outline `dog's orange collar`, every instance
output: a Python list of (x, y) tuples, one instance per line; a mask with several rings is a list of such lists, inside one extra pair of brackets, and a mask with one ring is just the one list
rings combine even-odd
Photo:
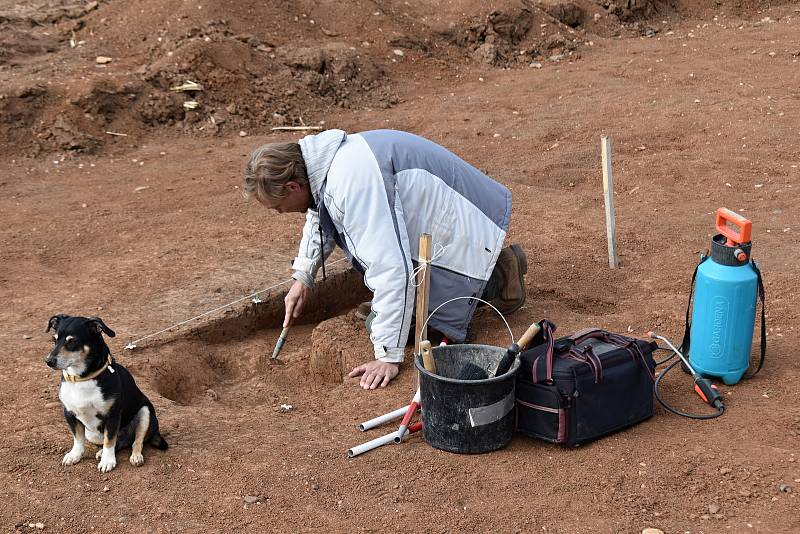
[(112, 367), (110, 367), (112, 360), (111, 355), (109, 354), (106, 362), (103, 367), (92, 373), (84, 377), (80, 377), (73, 375), (68, 374), (66, 370), (62, 370), (63, 378), (67, 381), (73, 383), (86, 381), (91, 380), (95, 378), (101, 374), (107, 369), (113, 373), (114, 371)]

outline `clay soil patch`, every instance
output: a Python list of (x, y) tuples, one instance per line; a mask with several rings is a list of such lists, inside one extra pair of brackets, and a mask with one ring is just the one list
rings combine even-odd
[[(0, 290), (5, 362), (0, 378), (0, 524), (5, 531), (93, 532), (641, 532), (646, 526), (673, 532), (800, 532), (800, 402), (796, 346), (800, 170), (799, 11), (793, 2), (722, 1), (674, 2), (351, 2), (110, 2), (0, 2)], [(304, 218), (298, 214), (278, 215), (242, 198), (238, 186), (245, 157), (258, 144), (300, 137), (270, 129), (280, 125), (334, 127), (351, 132), (377, 128), (405, 129), (439, 142), (513, 190), (514, 204), (509, 240), (522, 244), (530, 261), (527, 306), (508, 318), (517, 336), (534, 320), (550, 318), (564, 334), (591, 325), (642, 337), (650, 329), (680, 340), (692, 269), (713, 232), (713, 212), (722, 205), (754, 220), (753, 251), (765, 274), (769, 349), (766, 366), (756, 379), (722, 389), (728, 413), (708, 423), (681, 419), (658, 407), (652, 420), (584, 447), (568, 450), (520, 436), (498, 453), (467, 457), (434, 450), (418, 437), (348, 460), (345, 450), (385, 430), (360, 433), (357, 423), (409, 403), (416, 385), (410, 356), (389, 388), (364, 392), (345, 372), (373, 356), (367, 335), (352, 309), (369, 295), (343, 261), (329, 267), (332, 279), (290, 334), (279, 363), (268, 361), (282, 322), (281, 298)], [(133, 468), (122, 453), (115, 471), (101, 475), (89, 450), (80, 464), (65, 469), (59, 462), (71, 443), (58, 400), (58, 376), (43, 364), (51, 342), (44, 329), (51, 314), (99, 315), (118, 334), (109, 345), (156, 406), (169, 451), (145, 450), (145, 466)], [(608, 270), (600, 167), (600, 135), (612, 136), (620, 268)], [(471, 326), (475, 342), (508, 346), (508, 334), (499, 318), (481, 310)], [(703, 410), (685, 375), (668, 377), (663, 392), (682, 410)], [(217, 308), (216, 313), (140, 342), (134, 352), (122, 349), (127, 343)], [(201, 93), (169, 90), (188, 79), (203, 85)], [(261, 304), (240, 298), (269, 287)]]

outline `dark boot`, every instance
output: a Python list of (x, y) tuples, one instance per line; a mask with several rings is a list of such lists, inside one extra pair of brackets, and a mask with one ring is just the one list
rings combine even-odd
[(527, 259), (520, 245), (514, 244), (501, 250), (493, 272), (484, 292), (484, 299), (487, 300), (503, 314), (509, 314), (519, 309), (525, 303), (526, 295), (524, 276), (527, 272)]

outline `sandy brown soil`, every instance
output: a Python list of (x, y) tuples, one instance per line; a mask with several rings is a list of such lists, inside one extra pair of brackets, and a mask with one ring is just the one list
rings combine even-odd
[[(15, 3), (2, 0), (0, 4), (0, 290), (5, 364), (0, 375), (0, 524), (4, 530), (72, 532), (330, 531), (515, 532), (639, 532), (650, 526), (668, 532), (800, 532), (800, 400), (796, 349), (800, 164), (800, 11), (793, 2), (742, 0), (663, 2), (449, 2), (177, 2), (169, 0)], [(515, 196), (510, 239), (523, 244), (530, 260), (527, 306), (508, 318), (518, 336), (532, 320), (551, 318), (563, 333), (591, 325), (642, 336), (651, 329), (680, 338), (691, 270), (713, 231), (713, 210), (724, 205), (754, 220), (754, 255), (765, 271), (769, 343), (767, 364), (757, 379), (723, 389), (729, 412), (710, 423), (677, 418), (658, 407), (651, 421), (574, 451), (520, 437), (502, 451), (477, 457), (434, 451), (418, 437), (348, 460), (344, 450), (366, 439), (355, 424), (409, 402), (416, 381), (408, 357), (402, 373), (386, 390), (364, 392), (350, 379), (331, 384), (345, 367), (370, 358), (369, 340), (350, 309), (363, 296), (338, 273), (343, 290), (320, 294), (320, 311), (293, 328), (279, 364), (266, 363), (279, 331), (280, 300), (257, 305), (243, 302), (123, 351), (128, 342), (286, 280), (303, 217), (270, 214), (239, 195), (239, 174), (248, 151), (260, 143), (299, 137), (270, 131), (271, 126), (305, 124), (356, 130), (393, 127), (429, 137), (451, 149), (509, 187)], [(82, 463), (65, 469), (59, 462), (71, 443), (57, 400), (58, 377), (42, 362), (51, 344), (44, 325), (55, 314), (99, 315), (119, 334), (109, 345), (156, 405), (170, 451), (145, 450), (146, 465), (134, 469), (122, 454), (116, 471), (101, 475), (88, 451)], [(621, 269), (608, 270), (600, 168), (600, 135), (612, 136)], [(481, 311), (472, 325), (476, 341), (505, 346), (509, 340), (498, 319)], [(668, 378), (665, 391), (680, 408), (703, 410), (684, 375)], [(205, 87), (196, 96), (168, 90), (188, 79)], [(279, 299), (281, 287), (263, 296)], [(100, 67), (96, 56), (113, 58)]]

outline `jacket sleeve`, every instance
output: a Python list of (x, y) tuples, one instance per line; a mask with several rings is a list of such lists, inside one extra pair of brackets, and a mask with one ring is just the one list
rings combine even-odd
[[(292, 278), (300, 281), (308, 287), (313, 287), (315, 278), (322, 261), (320, 239), (319, 215), (317, 211), (309, 209), (306, 214), (306, 221), (303, 228), (301, 241), (297, 256), (294, 260), (292, 267), (294, 271)], [(331, 253), (335, 247), (335, 242), (331, 239), (324, 240), (324, 257), (327, 258)]]
[(371, 339), (373, 343), (375, 359), (395, 363), (402, 362), (413, 313), (415, 289), (409, 278), (412, 272), (411, 255), (400, 199), (396, 194), (392, 202), (388, 198), (381, 175), (370, 175), (369, 171), (363, 169), (354, 172), (346, 193), (346, 206), (337, 206), (338, 217), (349, 249), (365, 269), (365, 282), (368, 288), (373, 291), (372, 310), (375, 314), (371, 327)]

